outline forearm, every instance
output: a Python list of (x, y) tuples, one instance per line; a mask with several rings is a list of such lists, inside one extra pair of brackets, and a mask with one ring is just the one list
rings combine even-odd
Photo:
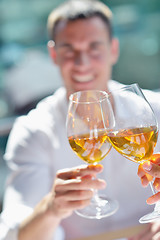
[(18, 240), (26, 240), (30, 239), (43, 240), (49, 240), (53, 239), (54, 232), (55, 232), (60, 222), (60, 219), (55, 216), (50, 209), (50, 208), (48, 205), (48, 200), (49, 196), (46, 196), (37, 206), (34, 211), (33, 214), (26, 219), (22, 222), (19, 229)]

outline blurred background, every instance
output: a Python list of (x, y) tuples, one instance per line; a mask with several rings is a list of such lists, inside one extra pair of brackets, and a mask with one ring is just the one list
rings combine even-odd
[[(58, 70), (53, 64), (49, 57), (46, 46), (48, 39), (46, 28), (47, 17), (51, 10), (65, 0), (0, 0), (0, 203), (2, 199), (7, 171), (3, 156), (9, 132), (16, 117), (20, 115), (25, 114), (36, 105), (39, 100), (55, 91), (62, 83)], [(159, 91), (160, 85), (160, 1), (158, 0), (107, 0), (102, 1), (110, 7), (114, 14), (114, 34), (120, 39), (120, 58), (113, 71), (113, 79), (117, 80), (120, 82), (128, 84), (138, 82), (140, 87)]]

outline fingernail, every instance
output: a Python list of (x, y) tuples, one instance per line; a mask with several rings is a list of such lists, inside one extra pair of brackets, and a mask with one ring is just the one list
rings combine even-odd
[(99, 171), (103, 169), (103, 166), (100, 164), (92, 165), (94, 164), (90, 165), (89, 166), (88, 165), (89, 169)]
[(147, 171), (151, 171), (152, 167), (152, 166), (151, 162), (147, 161), (148, 162), (143, 163), (142, 168), (143, 166), (143, 169)]
[(103, 169), (103, 166), (100, 164), (96, 164), (95, 167), (96, 170), (98, 171)]

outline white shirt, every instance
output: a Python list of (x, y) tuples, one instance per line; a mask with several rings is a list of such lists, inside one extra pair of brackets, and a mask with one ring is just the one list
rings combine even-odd
[[(19, 222), (32, 212), (34, 207), (51, 189), (57, 170), (71, 167), (83, 164), (82, 160), (78, 158), (69, 145), (66, 134), (65, 124), (68, 105), (66, 98), (66, 93), (63, 87), (56, 91), (54, 95), (46, 98), (38, 104), (37, 108), (31, 111), (28, 115), (18, 118), (11, 132), (7, 146), (5, 158), (8, 163), (11, 173), (7, 183), (7, 187), (4, 200), (4, 209), (1, 215), (0, 234), (0, 240), (17, 240), (17, 235)], [(57, 239), (73, 239), (131, 226), (137, 225), (140, 217), (147, 213), (152, 211), (153, 207), (146, 205), (146, 199), (153, 194), (150, 188), (143, 188), (137, 175), (138, 164), (130, 161), (124, 158), (112, 148), (110, 152), (101, 163), (104, 165), (104, 170), (99, 176), (107, 181), (107, 188), (101, 192), (113, 199), (119, 200), (119, 209), (113, 216), (99, 220), (89, 220), (74, 214), (61, 222), (65, 233), (65, 238), (61, 227), (57, 231)], [(148, 90), (144, 90), (145, 95), (153, 107), (160, 125), (160, 93), (156, 93)], [(122, 85), (114, 81), (109, 81), (109, 88), (112, 90)], [(156, 153), (160, 148), (160, 142), (158, 141), (155, 151)], [(56, 239), (55, 235), (52, 239)]]

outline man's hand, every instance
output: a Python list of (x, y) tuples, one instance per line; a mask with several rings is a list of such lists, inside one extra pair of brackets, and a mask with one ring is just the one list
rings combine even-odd
[(148, 204), (153, 204), (160, 200), (160, 154), (153, 154), (150, 161), (146, 161), (142, 164), (139, 165), (138, 171), (138, 175), (141, 179), (142, 186), (147, 187), (150, 181), (152, 181), (154, 177), (155, 179), (153, 183), (153, 186), (157, 192), (156, 194), (150, 197), (146, 200)]
[(50, 207), (53, 214), (62, 219), (67, 217), (72, 214), (73, 210), (83, 208), (89, 204), (91, 199), (93, 195), (93, 189), (101, 189), (105, 188), (106, 184), (104, 180), (98, 179), (96, 177), (97, 173), (99, 173), (103, 170), (103, 166), (99, 164), (95, 165), (88, 165), (90, 166), (83, 165), (75, 168), (67, 169), (62, 170), (57, 172), (56, 178), (54, 182), (53, 188), (51, 192), (52, 196), (50, 203)]
[(18, 239), (21, 240), (35, 239), (44, 240), (51, 239), (57, 227), (62, 219), (67, 217), (72, 214), (73, 210), (82, 208), (89, 204), (91, 199), (93, 195), (93, 189), (101, 189), (105, 188), (106, 184), (104, 180), (98, 179), (96, 177), (97, 173), (99, 173), (103, 170), (103, 166), (99, 164), (95, 165), (81, 166), (75, 168), (65, 169), (57, 172), (55, 180), (51, 192), (44, 197), (35, 208), (32, 214), (26, 219), (22, 222), (19, 228)]

